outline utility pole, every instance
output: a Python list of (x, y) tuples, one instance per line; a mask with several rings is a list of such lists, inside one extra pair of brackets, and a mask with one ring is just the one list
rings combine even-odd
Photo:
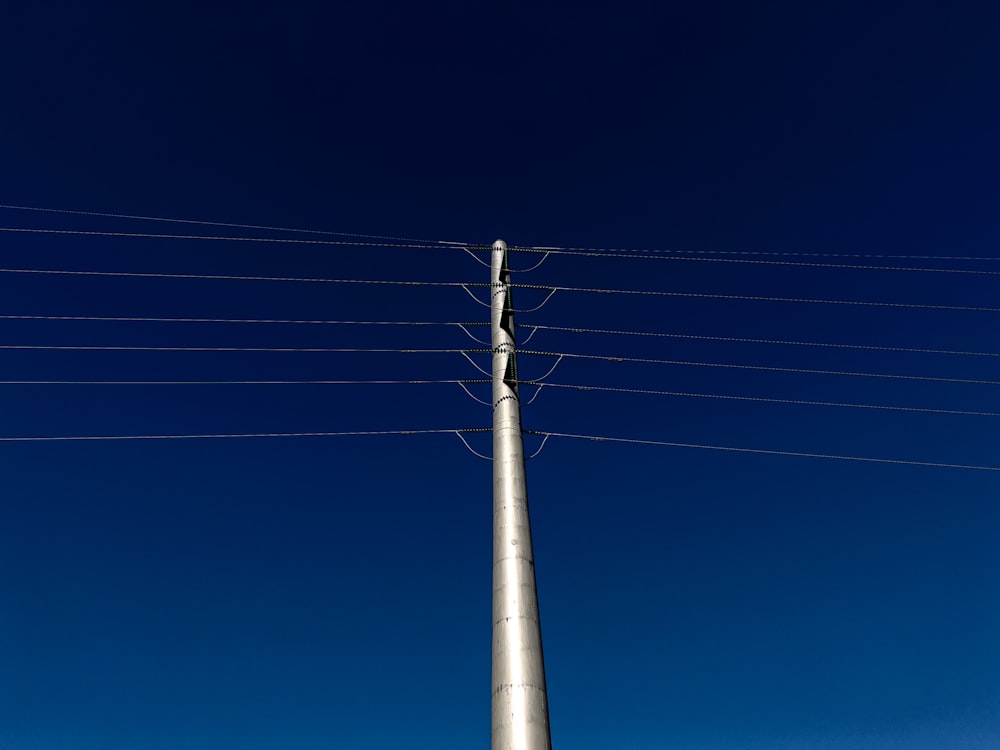
[(507, 244), (498, 239), (491, 248), (491, 302), (493, 410), (493, 617), (492, 640), (492, 750), (551, 750), (550, 728), (525, 474), (512, 298)]

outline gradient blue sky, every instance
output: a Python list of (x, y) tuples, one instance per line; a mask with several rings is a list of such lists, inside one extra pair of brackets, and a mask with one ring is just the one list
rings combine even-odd
[[(480, 242), (690, 250), (998, 257), (1000, 12), (990, 3), (405, 4), (243, 3), (5, 3), (0, 24), (0, 203)], [(486, 747), (489, 741), (491, 468), (448, 436), (1, 445), (0, 462), (0, 750), (286, 750)], [(555, 746), (581, 750), (983, 750), (1000, 746), (999, 474), (556, 440), (528, 468)], [(491, 414), (452, 386), (0, 386), (3, 436), (448, 428), (488, 426)], [(524, 412), (528, 429), (997, 466), (996, 419), (550, 390)], [(33, 277), (0, 273), (0, 314), (485, 321), (484, 311), (458, 289), (380, 289), (289, 283)], [(997, 313), (565, 294), (518, 322), (998, 352)], [(485, 282), (485, 269), (458, 252), (2, 234), (1, 267)], [(997, 307), (997, 277), (562, 256), (517, 279), (525, 283)], [(459, 356), (4, 351), (3, 379), (475, 378)], [(554, 382), (1000, 412), (997, 386), (592, 362), (564, 362)], [(447, 329), (0, 321), (0, 344), (465, 347), (463, 333)], [(543, 350), (998, 380), (997, 359), (540, 332), (531, 344)], [(172, 232), (170, 225), (0, 210), (0, 226)], [(893, 261), (897, 264), (1000, 270), (990, 261)], [(522, 357), (522, 377), (539, 376), (551, 360)], [(518, 306), (533, 307), (542, 293), (520, 289)]]

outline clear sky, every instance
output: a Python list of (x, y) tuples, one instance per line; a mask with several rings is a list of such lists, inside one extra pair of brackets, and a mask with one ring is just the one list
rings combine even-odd
[[(639, 259), (554, 255), (515, 283), (998, 309), (1000, 276), (713, 262), (706, 258), (998, 271), (1000, 13), (992, 3), (76, 3), (5, 3), (0, 32), (0, 203), (475, 243), (673, 251)], [(491, 469), (448, 435), (0, 444), (0, 750), (462, 750), (489, 745)], [(579, 750), (983, 750), (1000, 747), (999, 473), (552, 438), (528, 469), (554, 746)], [(549, 382), (703, 395), (671, 396), (546, 388), (524, 414), (526, 429), (709, 445), (999, 467), (996, 417), (704, 398), (717, 395), (1000, 413), (1000, 385), (1000, 369), (998, 357), (721, 341), (718, 337), (1000, 353), (999, 312), (560, 292), (542, 310), (517, 316), (523, 339), (531, 324), (670, 333), (713, 338), (661, 338), (539, 330), (528, 347), (539, 351), (950, 379), (921, 380), (565, 358)], [(0, 437), (446, 429), (489, 426), (491, 413), (453, 385), (0, 385)], [(458, 288), (0, 273), (0, 315), (483, 322), (487, 313)], [(485, 283), (488, 271), (460, 250), (0, 233), (0, 268)], [(3, 381), (449, 379), (478, 377), (458, 353), (185, 352), (0, 349)], [(2, 346), (469, 348), (477, 346), (456, 327), (0, 320)], [(0, 209), (0, 228), (333, 239), (316, 235)], [(553, 357), (522, 355), (522, 378), (544, 375)], [(535, 308), (545, 291), (517, 289), (517, 306)], [(488, 435), (469, 435), (473, 448), (489, 452)], [(539, 256), (520, 253), (514, 267), (531, 267)]]

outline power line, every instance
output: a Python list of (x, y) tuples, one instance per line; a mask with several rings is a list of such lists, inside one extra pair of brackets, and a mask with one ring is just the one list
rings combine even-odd
[(306, 432), (268, 433), (252, 433), (149, 435), (51, 436), (30, 436), (0, 437), (0, 442), (84, 441), (160, 440), (196, 439), (253, 438), (367, 436), (439, 434), (456, 434), (486, 432), (491, 431), (487, 428), (458, 428), (453, 429), (388, 430), (370, 431)]
[(445, 348), (433, 349), (395, 348), (361, 348), (307, 347), (206, 347), (184, 346), (136, 346), (132, 345), (122, 346), (94, 345), (0, 345), (0, 350), (62, 350), (93, 351), (145, 351), (186, 352), (271, 352), (288, 353), (293, 352), (316, 353), (389, 353), (412, 354), (439, 353), (490, 353), (491, 349), (453, 349)]
[[(425, 348), (307, 347), (228, 347), (105, 345), (19, 345), (0, 345), (0, 350), (102, 351), (217, 352), (325, 353), (365, 353), (430, 354), (449, 353), (460, 354), (491, 353), (493, 349)], [(986, 385), (1000, 385), (1000, 381), (896, 374), (780, 367), (772, 366), (678, 360), (531, 350), (519, 350), (519, 354), (573, 359), (719, 368), (839, 376), (845, 376)]]
[(395, 280), (342, 279), (307, 277), (282, 277), (238, 275), (192, 274), (104, 271), (49, 269), (0, 268), (0, 273), (83, 276), (182, 279), (254, 281), (302, 282), (338, 284), (417, 286), (442, 287), (485, 287), (490, 285), (486, 282), (446, 282)]
[(772, 366), (678, 360), (602, 355), (539, 351), (533, 350), (518, 350), (519, 354), (590, 360), (686, 366), (706, 367), (788, 373), (862, 377), (921, 381), (987, 385), (1000, 385), (1000, 381), (893, 374), (801, 368), (788, 368)]
[[(514, 251), (540, 252), (611, 257), (623, 257), (623, 253), (638, 258), (660, 255), (753, 255), (887, 259), (943, 260), (950, 261), (997, 261), (997, 257), (968, 256), (820, 253), (761, 251), (653, 250), (613, 248), (596, 248), (541, 246), (510, 247)], [(359, 233), (354, 233), (262, 225), (124, 214), (108, 212), (98, 212), (5, 204), (0, 204), (0, 209), (135, 220), (285, 232), (421, 243), (426, 246), (451, 245), (480, 249), (489, 248), (471, 243)], [(894, 270), (943, 270), (947, 269), (928, 269), (903, 268)], [(881, 268), (873, 265), (872, 269)]]
[(530, 383), (542, 388), (550, 388), (646, 395), (711, 399), (778, 404), (847, 408), (935, 414), (992, 417), (1000, 417), (1000, 413), (992, 412), (884, 405), (880, 405), (793, 399), (685, 392), (604, 386), (594, 386), (570, 384), (544, 383)]
[(898, 254), (848, 253), (832, 253), (824, 252), (818, 253), (771, 251), (735, 251), (713, 250), (679, 250), (612, 248), (598, 248), (543, 246), (528, 246), (526, 247), (510, 247), (514, 251), (551, 252), (557, 251), (579, 253), (606, 253), (610, 258), (614, 253), (643, 254), (728, 255), (803, 257), (817, 257), (887, 259), (966, 261), (998, 261), (999, 257), (979, 256), (953, 256)]
[(596, 258), (656, 260), (760, 265), (826, 269), (938, 273), (967, 275), (1000, 276), (1000, 271), (991, 271), (972, 269), (934, 268), (903, 266), (886, 266), (834, 263), (816, 263), (792, 261), (726, 258), (659, 254), (612, 253), (565, 249), (523, 248), (510, 248), (516, 251), (549, 255), (576, 256)]
[[(465, 243), (446, 241), (411, 240), (407, 238), (384, 237), (392, 242), (365, 242), (354, 240), (316, 240), (285, 238), (241, 237), (210, 235), (190, 235), (17, 227), (0, 227), (0, 232), (105, 237), (287, 244), (322, 246), (469, 250), (471, 246)], [(903, 271), (993, 276), (1000, 272), (971, 269), (944, 269), (892, 266), (877, 266), (850, 264), (835, 264), (694, 257), (678, 255), (662, 256), (630, 253), (618, 254), (587, 251), (583, 249), (539, 248), (514, 248), (521, 251), (594, 257), (681, 260), (807, 267), (829, 269)], [(383, 236), (305, 230), (285, 229), (260, 226), (188, 221), (183, 222), (290, 231), (300, 231), (379, 240)], [(994, 258), (978, 257), (914, 256), (848, 256), (843, 257), (919, 258), (949, 260), (998, 260)], [(758, 253), (717, 251), (718, 254), (811, 255), (804, 253)], [(147, 218), (152, 220), (175, 221), (181, 220)], [(817, 257), (826, 257), (833, 254), (817, 254)]]
[(59, 315), (0, 315), (0, 320), (29, 320), (74, 321), (133, 322), (198, 323), (265, 324), (349, 325), (398, 326), (446, 326), (457, 327), (488, 326), (490, 322), (482, 322), (392, 321), (373, 321), (306, 319), (196, 318), (149, 317), (131, 316), (81, 316)]
[[(274, 385), (383, 385), (480, 384), (491, 383), (489, 378), (473, 379), (379, 379), (303, 380), (0, 380), (0, 386), (191, 386)], [(847, 408), (949, 415), (1000, 417), (1000, 413), (979, 411), (821, 401), (674, 391), (528, 381), (520, 381), (524, 385), (532, 385), (542, 388), (569, 389), (586, 392), (590, 391), (645, 395), (713, 399), (763, 403)]]
[(78, 215), (86, 216), (176, 223), (194, 225), (200, 225), (312, 234), (321, 235), (355, 237), (371, 239), (379, 239), (406, 242), (417, 242), (432, 245), (446, 241), (409, 238), (379, 235), (269, 226), (198, 220), (158, 217), (113, 213), (47, 208), (0, 204), (0, 209)]
[(0, 205), (0, 208), (6, 208), (56, 212), (109, 217), (245, 228), (306, 233), (398, 241), (399, 245), (382, 242), (369, 242), (283, 238), (242, 237), (211, 235), (188, 235), (133, 232), (121, 232), (22, 227), (0, 227), (0, 232), (81, 236), (216, 241), (245, 242), (334, 246), (432, 249), (448, 249), (465, 250), (466, 243), (436, 240), (427, 240), (352, 233), (348, 233), (214, 222), (124, 215), (42, 209)]
[[(802, 341), (794, 340), (717, 336), (690, 334), (560, 326), (537, 324), (526, 324), (520, 327), (528, 329), (575, 333), (600, 334), (692, 340), (831, 348), (839, 349), (987, 357), (1000, 357), (1000, 353), (926, 348)], [(105, 322), (219, 323), (224, 324), (289, 324), (312, 325), (400, 326), (477, 327), (488, 326), (489, 322), (479, 321), (452, 322), (448, 321), (378, 321), (307, 319), (210, 318), (186, 317), (45, 315), (0, 315), (0, 320), (92, 321)]]
[[(76, 436), (0, 436), (0, 442), (104, 441), (206, 439), (366, 436), (442, 434), (461, 434), (490, 432), (490, 428), (458, 428), (444, 429), (314, 432), (181, 434), (149, 435), (98, 435)], [(1000, 471), (1000, 467), (837, 455), (708, 445), (553, 432), (526, 430), (526, 433), (544, 436), (621, 443), (702, 449), (751, 454), (830, 459), (860, 462), (990, 471)]]
[(814, 458), (858, 462), (960, 469), (1000, 472), (1000, 467), (883, 458), (789, 451), (735, 447), (664, 441), (601, 436), (529, 430), (525, 430), (526, 433), (549, 437), (580, 439), (603, 442), (700, 449), (747, 454)]
[[(636, 295), (666, 297), (802, 303), (955, 311), (1000, 312), (1000, 308), (872, 301), (840, 300), (809, 298), (793, 298), (751, 295), (739, 295), (651, 290), (631, 290), (520, 284), (510, 284), (510, 287), (558, 292)], [(349, 284), (415, 286), (463, 288), (476, 287), (490, 287), (487, 282), (457, 282), (321, 278), (311, 277), (280, 277), (206, 274), (187, 274), (49, 269), (0, 268), (0, 273), (7, 273), (119, 277), (185, 279), (328, 283)]]
[(527, 324), (522, 327), (530, 329), (547, 330), (563, 332), (633, 336), (743, 343), (801, 346), (843, 349), (912, 353), (990, 357), (1000, 357), (1000, 353), (889, 346), (848, 344), (774, 339), (731, 337), (622, 330), (573, 327)]
[(16, 233), (103, 237), (187, 240), (238, 242), (255, 243), (290, 244), (317, 246), (362, 247), (424, 249), (445, 249), (464, 250), (464, 246), (446, 242), (432, 245), (413, 243), (368, 242), (341, 240), (320, 240), (285, 238), (240, 237), (204, 235), (182, 235), (130, 232), (118, 232), (16, 227), (0, 227), (0, 232)]
[(990, 312), (1000, 312), (1000, 308), (990, 307), (939, 305), (874, 301), (839, 300), (808, 298), (793, 298), (755, 295), (735, 295), (711, 293), (680, 292), (652, 290), (629, 290), (523, 284), (510, 284), (516, 288), (542, 290), (554, 293), (560, 291), (582, 293), (613, 294), (687, 298), (719, 299), (741, 301), (756, 301), (825, 304), (859, 306), (959, 311)]
[(480, 379), (419, 379), (411, 380), (389, 379), (317, 380), (176, 380), (10, 380), (0, 380), (0, 385), (63, 385), (80, 386), (84, 385), (111, 386), (175, 386), (232, 385), (415, 385), (438, 384), (481, 384), (493, 381), (481, 377)]

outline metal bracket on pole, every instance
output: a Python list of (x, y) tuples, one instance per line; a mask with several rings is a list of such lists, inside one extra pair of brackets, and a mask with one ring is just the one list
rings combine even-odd
[(493, 410), (493, 610), (492, 663), (492, 750), (551, 750), (550, 728), (526, 483), (512, 299), (507, 245), (499, 239), (492, 246), (490, 287), (494, 290), (491, 299)]

